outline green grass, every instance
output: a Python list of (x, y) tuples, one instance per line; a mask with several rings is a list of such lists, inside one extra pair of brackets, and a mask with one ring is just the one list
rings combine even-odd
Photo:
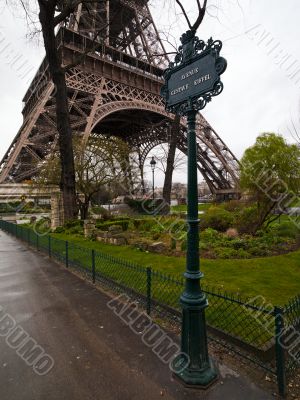
[[(174, 308), (180, 309), (178, 299), (184, 288), (183, 279), (179, 278), (184, 269), (185, 260), (181, 258), (171, 257), (141, 252), (128, 247), (113, 246), (87, 240), (68, 234), (53, 234), (51, 241), (51, 255), (65, 263), (67, 247), (69, 265), (75, 265), (91, 275), (92, 255), (91, 249), (97, 250), (95, 260), (95, 269), (101, 279), (112, 280), (114, 287), (118, 283), (146, 296), (147, 290), (147, 275), (145, 269), (137, 265), (153, 267), (152, 278), (152, 298), (162, 304), (166, 304)], [(259, 348), (267, 348), (273, 336), (274, 328), (274, 317), (267, 317), (270, 330), (265, 328), (266, 322), (264, 313), (253, 314), (241, 304), (237, 303), (225, 298), (208, 293), (207, 297), (210, 305), (207, 309), (206, 316), (208, 323), (212, 326), (240, 338), (244, 341)], [(266, 265), (261, 265), (245, 264), (245, 260), (238, 260), (239, 265), (235, 264), (236, 260), (229, 260), (225, 262), (221, 260), (203, 260), (203, 270), (216, 282), (216, 286), (222, 287), (221, 294), (226, 294), (225, 290), (237, 293), (235, 280), (239, 280), (239, 286), (245, 287), (246, 292), (238, 291), (245, 296), (266, 295), (263, 290), (267, 290), (270, 302), (274, 298), (274, 304), (278, 304), (278, 293), (275, 299), (276, 289), (269, 288), (271, 282), (268, 278), (262, 279), (263, 269)], [(28, 241), (34, 246), (38, 246), (40, 250), (49, 251), (49, 241), (47, 236), (37, 236), (32, 229), (25, 228), (17, 235)], [(259, 279), (262, 286), (255, 287), (255, 292), (246, 276), (253, 278)], [(299, 260), (300, 252), (289, 255), (295, 264)], [(280, 292), (282, 303), (286, 303), (285, 295)], [(227, 281), (227, 285), (218, 284), (221, 275), (221, 282)], [(278, 276), (278, 281), (282, 284), (282, 276)], [(271, 261), (283, 257), (272, 257)], [(241, 269), (239, 277), (237, 273), (237, 269)], [(213, 284), (207, 278), (206, 283)], [(299, 278), (296, 273), (295, 281)], [(274, 270), (270, 277), (275, 275)], [(262, 305), (265, 309), (268, 305)], [(65, 245), (68, 240), (68, 247)], [(243, 283), (242, 275), (245, 279)]]
[[(212, 260), (204, 259), (201, 260), (201, 268), (205, 275), (203, 280), (203, 284), (221, 289), (230, 293), (240, 294), (244, 297), (253, 297), (259, 295), (265, 296), (266, 300), (274, 305), (284, 305), (291, 298), (299, 294), (300, 290), (300, 250), (287, 254), (278, 256), (252, 259), (226, 260), (216, 259)], [(175, 277), (180, 275), (184, 272), (185, 266), (185, 259), (182, 257), (174, 257), (151, 253), (147, 253), (125, 246), (117, 246), (91, 241), (70, 235), (62, 234), (54, 234), (53, 236), (57, 238), (75, 243), (87, 249), (94, 249), (106, 254), (121, 258), (143, 266), (152, 266), (154, 269)]]
[[(171, 206), (171, 210), (174, 212), (186, 212), (187, 210), (187, 205), (178, 205), (176, 206)], [(212, 203), (207, 203), (203, 204), (198, 204), (198, 211), (205, 211), (212, 206)]]
[[(69, 262), (78, 266), (91, 273), (91, 249), (96, 249), (95, 269), (104, 277), (122, 285), (133, 289), (137, 292), (146, 295), (147, 291), (146, 284), (147, 280), (145, 271), (134, 264), (145, 266), (151, 265), (154, 269), (152, 276), (152, 298), (161, 304), (165, 304), (180, 311), (179, 298), (184, 288), (184, 283), (180, 277), (184, 267), (184, 259), (169, 257), (147, 253), (142, 253), (136, 250), (86, 241), (80, 239), (70, 240), (70, 236), (58, 234), (59, 240), (52, 239), (52, 247), (55, 252), (64, 257), (65, 244), (64, 240), (69, 239)], [(240, 338), (248, 343), (263, 349), (269, 345), (274, 329), (274, 318), (261, 313), (254, 315), (250, 310), (245, 308), (241, 305), (208, 293), (207, 297), (210, 305), (206, 312), (207, 321), (212, 326)], [(263, 327), (266, 323), (266, 317), (269, 322), (269, 331)], [(128, 264), (124, 266), (124, 262), (119, 263), (117, 259), (128, 260)], [(226, 294), (223, 287), (221, 293)], [(260, 304), (265, 308), (267, 304)], [(107, 257), (103, 256), (103, 252)]]

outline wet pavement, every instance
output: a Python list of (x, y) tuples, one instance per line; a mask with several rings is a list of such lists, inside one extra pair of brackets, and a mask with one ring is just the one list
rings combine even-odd
[[(107, 306), (109, 297), (78, 277), (50, 260), (44, 255), (28, 249), (26, 245), (14, 238), (0, 231), (0, 396), (1, 400), (134, 400), (140, 399), (151, 400), (164, 399), (168, 400), (195, 399), (214, 400), (267, 400), (273, 398), (245, 378), (223, 365), (220, 365), (220, 378), (216, 384), (206, 391), (187, 389), (172, 379), (168, 366), (164, 365), (149, 348), (144, 345), (140, 337), (134, 334)], [(13, 319), (21, 331), (36, 341), (43, 351), (54, 359), (54, 367), (45, 375), (40, 375), (35, 372), (43, 372), (43, 365), (33, 367), (29, 365), (30, 357), (25, 362), (13, 347), (12, 342), (8, 346), (5, 331), (10, 326), (4, 326), (3, 317), (6, 312), (10, 315), (5, 320)]]

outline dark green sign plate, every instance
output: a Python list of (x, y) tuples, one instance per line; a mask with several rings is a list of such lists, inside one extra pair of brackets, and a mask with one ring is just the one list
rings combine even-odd
[(170, 63), (169, 68), (164, 72), (165, 84), (161, 90), (161, 95), (165, 98), (167, 110), (174, 113), (185, 114), (188, 109), (192, 108), (196, 110), (202, 110), (213, 96), (220, 94), (223, 89), (223, 85), (220, 79), (220, 75), (225, 71), (227, 64), (225, 59), (219, 56), (223, 44), (219, 41), (214, 41), (211, 39), (206, 43), (196, 37), (191, 35), (188, 32), (181, 37), (182, 43), (173, 63)]
[(168, 105), (171, 106), (186, 101), (189, 97), (196, 98), (209, 91), (213, 90), (214, 86), (219, 79), (219, 76), (216, 71), (215, 66), (215, 59), (210, 53), (204, 57), (177, 71), (172, 74), (168, 81)]

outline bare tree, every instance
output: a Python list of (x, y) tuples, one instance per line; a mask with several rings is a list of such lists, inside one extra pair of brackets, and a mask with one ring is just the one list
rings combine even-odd
[[(96, 49), (88, 49), (71, 65), (63, 66), (62, 54), (58, 48), (56, 40), (56, 32), (58, 27), (67, 23), (69, 19), (75, 12), (79, 6), (88, 8), (88, 4), (104, 3), (106, 0), (32, 0), (13, 0), (14, 2), (18, 1), (26, 13), (27, 21), (31, 21), (30, 6), (32, 3), (36, 5), (42, 32), (47, 59), (51, 78), (55, 86), (56, 112), (57, 128), (59, 136), (59, 144), (61, 168), (60, 186), (63, 194), (64, 214), (64, 220), (73, 219), (77, 214), (75, 183), (75, 177), (74, 158), (72, 140), (72, 132), (68, 102), (66, 78), (66, 73), (70, 68), (84, 60), (84, 55)], [(198, 15), (194, 24), (192, 24), (184, 6), (180, 0), (174, 0), (180, 9), (190, 29), (194, 34), (204, 18), (207, 0), (201, 5), (200, 0), (195, 0), (198, 7)], [(170, 148), (170, 166), (174, 157), (176, 146), (172, 145)], [(167, 176), (172, 175), (172, 167), (169, 167)], [(104, 23), (100, 29), (105, 31), (107, 27)], [(168, 179), (166, 187), (170, 187), (170, 179)], [(95, 43), (98, 35), (98, 31), (95, 34)]]
[[(110, 191), (115, 188), (126, 186), (126, 170), (124, 173), (124, 160), (128, 159), (129, 155), (129, 148), (126, 143), (116, 137), (108, 137), (92, 133), (85, 147), (83, 147), (81, 137), (73, 138), (74, 157), (74, 161), (76, 181), (76, 197), (77, 203), (80, 213), (82, 219), (87, 219), (89, 207), (92, 198), (101, 191)], [(55, 152), (48, 157), (47, 160), (41, 163), (39, 176), (36, 182), (43, 186), (49, 184), (57, 184), (60, 167), (60, 161), (59, 152)]]
[(89, 139), (87, 145), (83, 151), (82, 146), (82, 142), (77, 143), (75, 150), (76, 182), (76, 187), (78, 192), (84, 195), (82, 200), (80, 195), (77, 197), (80, 210), (81, 218), (86, 219), (88, 215), (88, 210), (90, 202), (93, 196), (101, 190), (107, 188), (111, 191), (112, 187), (126, 182), (126, 173), (124, 173), (124, 160), (129, 159), (129, 149), (125, 142), (116, 137), (107, 137), (96, 135), (92, 135)]
[[(175, 119), (172, 125), (171, 129), (171, 133), (169, 143), (167, 159), (163, 192), (163, 197), (166, 203), (170, 204), (171, 199), (172, 181), (173, 172), (175, 168), (175, 157), (178, 140), (180, 132), (180, 117), (175, 115)], [(198, 13), (196, 20), (193, 25), (184, 6), (182, 1), (178, 0), (175, 0), (175, 4), (179, 7), (191, 33), (194, 35), (201, 24), (205, 15), (207, 3), (207, 0), (204, 0), (202, 6), (200, 0), (196, 0), (197, 7)], [(177, 48), (172, 43), (171, 33), (168, 34), (165, 39), (173, 48)]]
[[(39, 31), (37, 23), (34, 19), (37, 7), (38, 18), (41, 28), (47, 60), (49, 65), (50, 75), (55, 87), (56, 113), (56, 118), (60, 156), (61, 171), (60, 174), (60, 186), (63, 195), (64, 213), (64, 219), (67, 220), (76, 217), (78, 210), (76, 202), (75, 177), (74, 158), (72, 140), (72, 132), (68, 102), (66, 78), (66, 73), (70, 68), (84, 60), (84, 56), (95, 49), (91, 47), (83, 54), (71, 65), (63, 66), (62, 54), (58, 49), (56, 37), (57, 28), (63, 24), (67, 23), (70, 17), (76, 10), (79, 5), (83, 7), (91, 3), (102, 3), (106, 0), (36, 0), (32, 1), (26, 0), (15, 0), (10, 6), (15, 5), (19, 3), (25, 12), (28, 24), (34, 26), (35, 31)], [(106, 30), (105, 25), (101, 29)], [(32, 10), (32, 5), (34, 8), (34, 13)]]
[(180, 130), (180, 117), (175, 115), (175, 119), (171, 126), (170, 136), (168, 149), (168, 153), (166, 156), (166, 164), (165, 177), (163, 191), (163, 198), (166, 203), (170, 205), (171, 201), (172, 181), (173, 173), (175, 169), (182, 165), (182, 158), (176, 161), (176, 151)]
[(202, 22), (205, 15), (207, 3), (207, 0), (204, 0), (202, 6), (200, 0), (196, 0), (197, 5), (198, 9), (198, 14), (195, 22), (192, 24), (190, 19), (187, 14), (186, 9), (183, 5), (183, 2), (179, 0), (175, 0), (176, 3), (180, 8), (189, 28), (192, 33), (195, 34)]
[[(167, 144), (162, 144), (155, 147), (154, 152), (155, 152), (156, 168), (157, 168), (164, 173), (164, 176), (166, 174), (168, 167), (168, 158), (170, 151), (170, 143), (165, 143)], [(172, 167), (173, 171), (178, 171), (185, 167), (186, 165), (186, 155), (177, 149), (176, 150), (174, 160), (172, 163)]]

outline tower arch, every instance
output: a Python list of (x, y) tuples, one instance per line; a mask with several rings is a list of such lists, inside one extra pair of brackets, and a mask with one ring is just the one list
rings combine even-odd
[[(160, 90), (164, 82), (163, 75), (168, 59), (146, 1), (136, 0), (107, 0), (104, 7), (92, 2), (84, 9), (79, 6), (66, 27), (61, 27), (57, 33), (57, 44), (60, 48), (63, 65), (71, 65), (86, 52), (87, 48), (92, 49), (85, 57), (83, 62), (75, 67), (66, 70), (66, 78), (71, 126), (74, 135), (83, 135), (86, 141), (93, 130), (103, 128), (108, 121), (115, 127), (111, 116), (119, 118), (122, 112), (130, 124), (137, 115), (148, 118), (149, 126), (143, 126), (138, 135), (131, 131), (125, 139), (139, 150), (142, 163), (153, 145), (168, 139), (168, 126), (175, 117), (165, 112)], [(21, 182), (34, 176), (38, 173), (37, 165), (56, 147), (57, 139), (54, 86), (50, 78), (49, 67), (45, 58), (37, 72), (24, 97), (23, 124), (0, 163), (0, 183), (10, 181)], [(237, 191), (239, 165), (238, 161), (228, 147), (200, 113), (197, 122), (198, 167), (213, 193), (220, 194), (233, 193)], [(182, 119), (177, 146), (182, 152), (187, 152), (186, 121)], [(101, 35), (95, 35), (104, 22), (109, 29)], [(111, 19), (117, 9), (119, 18)], [(100, 43), (95, 48), (92, 38)]]

